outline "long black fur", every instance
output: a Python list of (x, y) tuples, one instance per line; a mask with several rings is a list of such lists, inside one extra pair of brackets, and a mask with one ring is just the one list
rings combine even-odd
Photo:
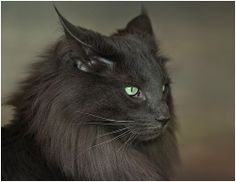
[[(39, 62), (33, 64), (30, 75), (22, 84), (18, 90), (9, 100), (7, 104), (14, 106), (15, 112), (13, 121), (9, 125), (2, 127), (2, 180), (9, 180), (166, 180), (171, 179), (174, 167), (178, 160), (178, 153), (175, 136), (175, 121), (170, 87), (165, 100), (171, 113), (171, 119), (162, 135), (149, 141), (141, 141), (134, 134), (132, 139), (121, 130), (128, 123), (110, 122), (102, 119), (102, 117), (111, 118), (118, 120), (136, 119), (145, 120), (143, 116), (145, 105), (141, 106), (127, 98), (119, 92), (124, 83), (137, 83), (146, 88), (145, 83), (154, 83), (148, 86), (153, 93), (153, 101), (161, 85), (154, 78), (158, 69), (161, 76), (167, 75), (164, 62), (165, 58), (159, 55), (158, 47), (155, 42), (149, 18), (146, 14), (141, 14), (129, 23), (125, 29), (120, 30), (108, 38), (97, 33), (77, 27), (77, 30), (69, 27), (74, 25), (64, 24), (64, 28), (69, 28), (71, 32), (65, 29), (65, 35), (42, 56)], [(112, 61), (112, 68), (101, 62), (89, 67), (87, 72), (83, 72), (76, 67), (76, 61), (81, 60), (85, 65), (91, 57), (95, 59), (93, 55), (98, 55)], [(131, 127), (137, 127), (144, 123), (135, 122)], [(65, 23), (65, 19), (59, 14), (62, 22)], [(80, 42), (74, 40), (75, 33)], [(161, 101), (157, 99), (156, 105)], [(82, 42), (92, 46), (87, 46)]]

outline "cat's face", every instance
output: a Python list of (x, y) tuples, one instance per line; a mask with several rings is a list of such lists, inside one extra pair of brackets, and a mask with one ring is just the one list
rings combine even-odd
[(168, 122), (171, 118), (171, 113), (169, 104), (170, 94), (169, 79), (164, 66), (164, 58), (158, 55), (150, 20), (146, 14), (142, 14), (131, 21), (126, 28), (111, 36), (107, 37), (79, 27), (75, 27), (58, 13), (65, 31), (67, 46), (60, 53), (59, 58), (62, 70), (61, 75), (74, 75), (68, 78), (68, 84), (73, 84), (73, 88), (74, 92), (70, 92), (75, 101), (78, 114), (78, 117), (83, 117), (85, 124), (108, 126), (107, 128), (118, 129), (115, 131), (127, 131), (128, 135), (137, 137), (137, 139), (146, 141), (155, 138), (164, 132), (166, 127), (168, 127)]

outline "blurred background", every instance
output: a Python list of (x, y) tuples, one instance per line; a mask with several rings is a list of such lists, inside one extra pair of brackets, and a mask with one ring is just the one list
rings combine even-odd
[[(176, 179), (183, 180), (234, 180), (235, 152), (234, 131), (235, 127), (234, 122), (234, 71), (235, 65), (234, 22), (234, 2), (110, 2), (54, 2), (65, 17), (73, 23), (108, 35), (116, 30), (125, 26), (127, 22), (140, 13), (141, 4), (145, 5), (151, 19), (156, 36), (160, 44), (162, 53), (172, 59), (168, 64), (168, 68), (173, 81), (173, 94), (175, 101), (176, 114), (179, 124), (178, 139), (182, 163)], [(26, 76), (28, 65), (35, 62), (37, 56), (58, 38), (63, 33), (51, 2), (1, 2), (2, 18), (2, 85), (1, 94), (2, 102), (17, 88), (18, 82)], [(3, 105), (1, 119), (4, 126), (12, 117), (12, 108)]]

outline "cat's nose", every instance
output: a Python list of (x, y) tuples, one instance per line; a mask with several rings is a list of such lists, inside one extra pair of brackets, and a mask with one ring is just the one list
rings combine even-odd
[(170, 114), (169, 109), (166, 103), (161, 103), (158, 109), (158, 110), (157, 114), (158, 113), (155, 118), (155, 120), (162, 124), (162, 126), (166, 125), (167, 123), (170, 119)]

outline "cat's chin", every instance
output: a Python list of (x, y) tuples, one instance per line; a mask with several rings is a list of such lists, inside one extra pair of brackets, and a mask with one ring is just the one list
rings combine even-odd
[(139, 133), (136, 139), (136, 140), (145, 142), (148, 141), (154, 140), (160, 137), (161, 137), (161, 136), (163, 132), (161, 129), (158, 131), (152, 131), (143, 133)]
[(147, 142), (145, 141), (150, 141), (156, 139), (161, 136), (161, 133), (156, 133), (152, 134), (140, 135), (137, 137), (137, 140)]

